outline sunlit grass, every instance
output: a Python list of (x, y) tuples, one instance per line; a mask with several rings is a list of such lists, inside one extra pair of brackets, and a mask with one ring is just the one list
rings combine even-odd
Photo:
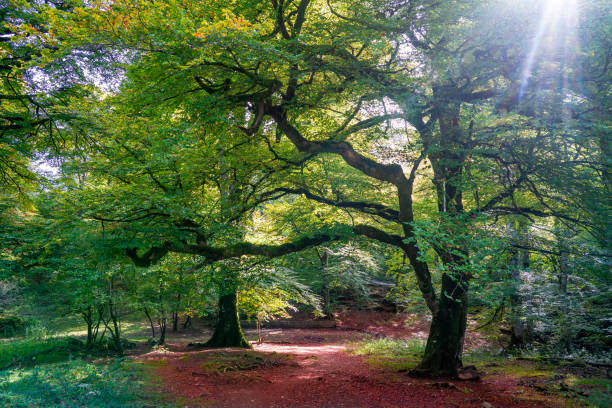
[[(147, 381), (143, 373), (136, 365), (122, 361), (115, 361), (108, 365), (97, 365), (78, 359), (68, 361), (25, 368), (21, 367), (8, 370), (0, 371), (0, 406), (13, 408), (58, 407), (74, 408), (81, 407), (95, 408), (100, 407), (119, 407), (123, 408), (139, 406), (152, 401), (153, 396), (145, 385)], [(155, 399), (155, 406), (160, 407), (169, 405), (163, 405)]]
[(425, 341), (420, 339), (398, 340), (390, 338), (367, 340), (350, 344), (349, 348), (353, 354), (359, 355), (368, 356), (367, 363), (372, 366), (387, 371), (406, 371), (415, 367), (423, 354), (425, 347)]
[(377, 355), (391, 357), (419, 357), (423, 354), (425, 347), (425, 341), (417, 339), (403, 340), (398, 340), (390, 338), (382, 338), (384, 339), (367, 340), (360, 342), (351, 344), (352, 353), (359, 355)]
[(78, 355), (82, 350), (82, 343), (75, 339), (64, 337), (30, 337), (0, 344), (0, 369), (4, 369), (12, 365), (31, 365), (56, 362), (67, 360)]
[(87, 354), (82, 341), (70, 337), (39, 335), (18, 339), (0, 344), (0, 407), (15, 408), (57, 407), (76, 408), (86, 407), (91, 408), (111, 407), (124, 408), (151, 405), (158, 407), (171, 406), (160, 401), (160, 397), (154, 391), (154, 381), (145, 374), (141, 365), (133, 363), (128, 359), (112, 358), (103, 364), (95, 364), (89, 361), (91, 357)]

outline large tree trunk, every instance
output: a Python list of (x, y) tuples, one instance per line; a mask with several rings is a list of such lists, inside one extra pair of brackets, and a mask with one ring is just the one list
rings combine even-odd
[[(467, 324), (468, 290), (469, 276), (459, 271), (453, 272), (456, 267), (464, 263), (467, 256), (467, 250), (459, 249), (463, 256), (459, 256), (440, 246), (436, 251), (449, 272), (443, 274), (438, 309), (434, 311), (425, 351), (422, 362), (413, 373), (435, 377), (446, 376), (455, 377), (462, 366), (462, 357), (465, 333)], [(434, 174), (433, 183), (437, 192), (438, 213), (453, 216), (464, 212), (462, 191), (464, 156), (462, 145), (465, 136), (460, 124), (460, 103), (452, 99), (447, 89), (434, 87), (435, 103), (439, 126), (439, 134), (423, 134), (427, 155), (431, 162)]]
[(433, 316), (426, 347), (422, 362), (413, 373), (419, 375), (425, 375), (433, 377), (449, 376), (454, 378), (462, 364), (462, 356), (467, 319), (468, 298), (467, 293), (467, 283), (459, 281), (445, 274), (442, 279), (442, 296), (440, 296), (438, 311)]
[(210, 340), (204, 344), (204, 346), (217, 348), (226, 347), (230, 347), (251, 348), (251, 346), (244, 336), (239, 321), (237, 307), (237, 295), (235, 289), (227, 293), (221, 293), (218, 304), (218, 319), (212, 336)]

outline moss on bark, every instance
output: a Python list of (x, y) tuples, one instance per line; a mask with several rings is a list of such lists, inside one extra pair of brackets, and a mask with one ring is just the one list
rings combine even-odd
[(251, 348), (251, 346), (244, 336), (239, 321), (237, 307), (237, 298), (236, 291), (234, 290), (229, 293), (221, 294), (219, 298), (218, 319), (212, 337), (203, 345), (207, 347), (219, 348), (228, 347)]

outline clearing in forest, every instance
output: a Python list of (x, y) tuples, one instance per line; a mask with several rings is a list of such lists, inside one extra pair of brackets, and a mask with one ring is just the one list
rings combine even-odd
[[(186, 407), (270, 408), (277, 407), (355, 407), (476, 407), (480, 408), (501, 407), (539, 407), (584, 406), (574, 400), (567, 400), (552, 394), (559, 383), (563, 384), (565, 376), (546, 371), (537, 371), (531, 362), (519, 361), (512, 362), (511, 374), (505, 374), (509, 369), (508, 363), (491, 362), (478, 368), (485, 373), (482, 380), (474, 382), (410, 378), (406, 369), (416, 363), (416, 355), (411, 355), (410, 345), (412, 340), (394, 340), (379, 334), (377, 339), (356, 330), (328, 329), (285, 329), (266, 331), (266, 341), (262, 344), (254, 344), (253, 350), (235, 349), (203, 349), (190, 346), (184, 341), (170, 341), (166, 349), (151, 352), (138, 357), (152, 374), (160, 380), (160, 386), (170, 399)], [(407, 352), (391, 358), (383, 349), (392, 347), (407, 347)], [(363, 348), (366, 344), (375, 345), (373, 349)]]

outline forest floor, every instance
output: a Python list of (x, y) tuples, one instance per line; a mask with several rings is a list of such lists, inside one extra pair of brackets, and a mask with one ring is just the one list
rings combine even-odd
[[(264, 329), (264, 343), (253, 345), (253, 350), (235, 349), (211, 350), (188, 346), (191, 335), (171, 336), (165, 348), (134, 356), (151, 376), (160, 380), (159, 387), (169, 400), (183, 407), (273, 408), (348, 407), (474, 407), (481, 408), (504, 407), (572, 407), (605, 406), (575, 398), (588, 396), (602, 373), (590, 372), (584, 367), (558, 367), (538, 362), (495, 357), (491, 352), (492, 345), (478, 332), (471, 332), (467, 339), (466, 361), (470, 364), (476, 363), (482, 375), (481, 381), (457, 381), (410, 378), (406, 372), (417, 363), (427, 332), (427, 323), (420, 320), (405, 324), (405, 316), (367, 314), (359, 316), (345, 316), (336, 329)], [(254, 333), (248, 330), (247, 337), (252, 338)]]
[[(336, 328), (311, 328), (313, 321), (291, 320), (300, 328), (264, 329), (262, 343), (258, 345), (256, 330), (245, 330), (246, 337), (253, 345), (253, 349), (201, 349), (188, 344), (205, 341), (210, 335), (210, 329), (199, 325), (167, 334), (167, 346), (152, 348), (146, 343), (150, 333), (140, 321), (122, 323), (124, 337), (133, 345), (126, 349), (127, 355), (118, 359), (113, 353), (89, 353), (83, 350), (83, 326), (76, 324), (62, 327), (49, 334), (0, 339), (0, 408), (193, 408), (197, 407), (220, 408), (362, 408), (397, 407), (494, 408), (517, 407), (612, 407), (612, 380), (607, 369), (576, 360), (552, 362), (535, 354), (509, 355), (500, 352), (506, 340), (492, 324), (477, 331), (478, 322), (471, 321), (467, 334), (464, 364), (477, 366), (482, 376), (480, 381), (411, 378), (407, 372), (416, 366), (423, 352), (429, 323), (423, 316), (377, 312), (353, 312), (338, 316)], [(328, 322), (316, 321), (318, 325), (329, 326)]]

